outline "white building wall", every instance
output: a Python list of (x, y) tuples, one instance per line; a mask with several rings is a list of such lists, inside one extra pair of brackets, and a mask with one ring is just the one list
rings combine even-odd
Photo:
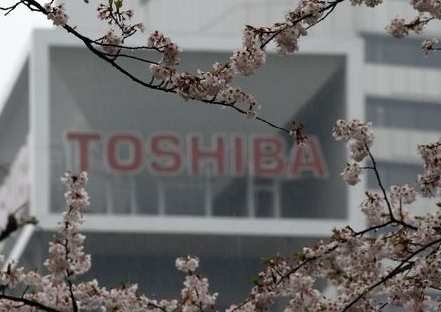
[(367, 95), (375, 95), (385, 97), (390, 97), (413, 100), (439, 101), (441, 97), (441, 89), (438, 87), (441, 80), (441, 71), (438, 69), (404, 66), (395, 66), (380, 64), (367, 64), (365, 67), (365, 91)]

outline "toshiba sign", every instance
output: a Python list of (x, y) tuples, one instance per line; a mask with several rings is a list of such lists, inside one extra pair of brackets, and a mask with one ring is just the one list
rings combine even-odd
[[(78, 146), (79, 169), (83, 171), (89, 171), (91, 159), (90, 147), (94, 144), (102, 144), (105, 151), (101, 161), (107, 165), (107, 170), (115, 174), (136, 174), (146, 170), (155, 175), (174, 175), (181, 174), (193, 176), (207, 174), (204, 170), (205, 164), (211, 164), (211, 174), (215, 176), (244, 176), (249, 169), (252, 174), (259, 177), (296, 179), (306, 172), (310, 172), (318, 179), (327, 179), (327, 166), (317, 137), (311, 136), (304, 146), (286, 146), (285, 141), (278, 135), (254, 135), (248, 138), (237, 135), (230, 136), (218, 134), (211, 137), (211, 144), (207, 146), (202, 145), (202, 134), (191, 134), (183, 139), (179, 134), (167, 132), (152, 134), (146, 138), (139, 133), (116, 132), (107, 136), (96, 133), (72, 132), (67, 133), (67, 140)], [(125, 148), (127, 152), (126, 157), (121, 157)]]
[[(348, 190), (339, 175), (346, 162), (346, 151), (344, 145), (334, 141), (330, 134), (335, 120), (348, 116), (348, 58), (344, 52), (300, 54), (282, 58), (269, 54), (267, 64), (254, 76), (235, 81), (235, 85), (254, 95), (262, 107), (260, 116), (288, 129), (294, 121), (304, 123), (308, 141), (300, 148), (289, 135), (254, 119), (247, 119), (233, 110), (194, 101), (185, 102), (177, 96), (150, 90), (135, 84), (84, 49), (74, 45), (60, 45), (54, 41), (47, 49), (49, 63), (47, 100), (50, 119), (48, 144), (51, 163), (49, 172), (50, 188), (50, 213), (56, 213), (64, 208), (63, 190), (59, 182), (60, 173), (67, 168), (73, 171), (88, 170), (90, 177), (89, 190), (92, 201), (90, 213), (110, 216), (119, 215), (149, 218), (170, 218), (191, 216), (196, 221), (199, 216), (213, 220), (237, 219), (281, 220), (285, 219), (348, 220)], [(182, 53), (180, 70), (209, 69), (214, 62), (229, 59), (229, 52), (202, 49)], [(123, 66), (137, 77), (148, 77), (148, 69), (128, 60)], [(181, 226), (177, 222), (172, 228)]]

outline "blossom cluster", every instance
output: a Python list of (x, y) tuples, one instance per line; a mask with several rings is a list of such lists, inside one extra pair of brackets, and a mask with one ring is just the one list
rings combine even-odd
[(404, 18), (399, 17), (395, 17), (388, 26), (386, 26), (385, 30), (391, 35), (396, 38), (402, 38), (408, 36), (412, 31), (416, 34), (420, 34), (423, 30), (424, 22), (418, 17), (413, 20), (410, 22), (406, 22)]
[(431, 38), (433, 39), (424, 40), (421, 44), (421, 48), (424, 54), (427, 56), (427, 55), (429, 52), (429, 51), (437, 49), (435, 47), (435, 45), (440, 41), (436, 38)]
[(87, 172), (84, 172), (77, 176), (68, 171), (62, 179), (67, 189), (65, 196), (66, 202), (69, 208), (67, 212), (63, 213), (62, 221), (57, 224), (57, 230), (61, 237), (56, 237), (49, 245), (49, 257), (44, 263), (47, 269), (52, 272), (52, 276), (57, 283), (62, 283), (66, 276), (73, 278), (88, 271), (91, 265), (90, 255), (84, 253), (83, 248), (83, 243), (85, 239), (84, 235), (80, 234), (79, 230), (79, 226), (83, 221), (82, 210), (89, 205), (89, 197), (84, 188), (88, 180)]
[(148, 47), (157, 49), (163, 52), (163, 56), (159, 63), (165, 67), (169, 67), (174, 66), (179, 64), (179, 53), (181, 52), (181, 48), (175, 43), (171, 41), (171, 39), (165, 36), (161, 32), (155, 31), (148, 37), (147, 42)]
[(397, 218), (402, 221), (409, 224), (415, 224), (414, 216), (410, 214), (408, 210), (404, 208), (406, 204), (409, 205), (416, 201), (416, 194), (415, 190), (411, 187), (406, 184), (404, 185), (392, 185), (390, 188), (389, 196), (392, 213), (394, 218)]
[(395, 185), (391, 186), (390, 193), (390, 197), (392, 202), (395, 203), (410, 204), (414, 202), (416, 198), (416, 192), (406, 184), (401, 186)]
[(121, 50), (124, 46), (124, 41), (139, 31), (143, 32), (145, 28), (144, 23), (139, 23), (131, 24), (130, 21), (134, 14), (133, 10), (123, 10), (123, 0), (112, 0), (105, 4), (101, 2), (97, 8), (98, 16), (97, 14), (98, 19), (105, 21), (110, 25), (116, 26), (117, 30), (112, 28), (107, 31), (107, 33), (100, 38), (94, 41), (94, 43), (100, 46), (105, 55), (111, 58), (116, 58)]
[(235, 76), (237, 76), (240, 72), (249, 70), (249, 64), (241, 63), (240, 58), (230, 63), (226, 63), (222, 64), (218, 63), (213, 64), (212, 70), (207, 72), (198, 70), (196, 76), (186, 72), (179, 73), (175, 68), (179, 61), (179, 54), (181, 49), (167, 37), (156, 31), (149, 36), (147, 46), (159, 50), (163, 52), (163, 56), (158, 64), (150, 64), (150, 71), (155, 79), (161, 80), (167, 84), (185, 100), (194, 99), (210, 102), (217, 102), (226, 105), (232, 105), (235, 103), (243, 103), (248, 108), (245, 114), (249, 117), (255, 117), (260, 107), (253, 96), (243, 91), (239, 88), (233, 87), (230, 84)]
[[(411, 225), (416, 221), (403, 206), (413, 203), (416, 199), (416, 192), (406, 184), (404, 185), (392, 185), (389, 192), (382, 186), (375, 160), (370, 151), (374, 138), (371, 128), (371, 123), (366, 123), (356, 119), (350, 121), (340, 120), (337, 121), (332, 134), (337, 141), (341, 141), (347, 143), (350, 151), (350, 157), (356, 162), (347, 165), (341, 175), (346, 183), (352, 186), (361, 181), (359, 176), (363, 173), (363, 170), (372, 170), (379, 184), (379, 188), (382, 189), (382, 194), (374, 193), (367, 191), (365, 200), (361, 203), (360, 208), (370, 224), (376, 226), (392, 221), (398, 220)], [(359, 163), (363, 161), (368, 155), (373, 165), (365, 167), (361, 167)]]
[(422, 191), (423, 196), (430, 197), (439, 197), (441, 194), (441, 140), (437, 142), (421, 145), (418, 146), (418, 151), (424, 161), (424, 168), (425, 170), (423, 174), (419, 175), (417, 181)]
[(266, 56), (265, 49), (261, 47), (262, 43), (261, 38), (257, 37), (253, 31), (252, 27), (246, 27), (243, 33), (243, 42), (244, 48), (240, 50), (236, 50), (230, 58), (231, 63), (231, 67), (234, 75), (249, 76), (253, 74), (264, 64), (266, 60)]
[(345, 168), (342, 174), (344, 180), (347, 184), (351, 185), (355, 185), (359, 182), (361, 181), (359, 177), (359, 176), (362, 172), (362, 168), (360, 167), (358, 163), (351, 163), (353, 164), (348, 164)]
[(338, 120), (336, 123), (332, 134), (334, 138), (338, 141), (347, 142), (351, 153), (350, 157), (356, 161), (361, 162), (368, 154), (368, 148), (372, 145), (374, 136), (370, 128), (372, 125), (370, 122), (366, 123), (361, 121), (357, 119), (350, 120), (352, 121)]
[(125, 10), (122, 9), (123, 5), (123, 0), (118, 0), (114, 1), (112, 0), (105, 4), (104, 3), (100, 3), (97, 8), (98, 16), (97, 14), (98, 19), (105, 21), (110, 25), (116, 25), (121, 31), (121, 35), (126, 38), (131, 36), (138, 30), (144, 31), (145, 27), (143, 23), (130, 24), (129, 22), (135, 13), (131, 9)]
[[(404, 223), (397, 229), (387, 227), (389, 223), (378, 222), (377, 226), (358, 233), (348, 227), (335, 231), (328, 244), (320, 240), (315, 246), (304, 248), (302, 253), (296, 254), (294, 258), (277, 257), (266, 261), (268, 268), (260, 274), (255, 286), (250, 293), (250, 299), (239, 305), (234, 304), (226, 311), (266, 311), (276, 299), (284, 297), (289, 299), (284, 311), (378, 311), (389, 305), (405, 308), (408, 311), (439, 311), (441, 303), (429, 294), (431, 288), (437, 289), (441, 281), (441, 272), (439, 268), (441, 261), (441, 253), (439, 249), (441, 242), (441, 233), (434, 232), (440, 225), (439, 212), (421, 218), (419, 228), (410, 226)], [(334, 297), (327, 298), (319, 291), (317, 281), (323, 278), (336, 287), (338, 294)], [(400, 190), (393, 188), (394, 194), (399, 196), (409, 193), (405, 186)], [(382, 233), (375, 232), (379, 227), (383, 229)], [(382, 198), (372, 198), (373, 202)]]
[(198, 275), (187, 275), (184, 282), (184, 287), (181, 291), (181, 310), (184, 312), (194, 312), (204, 310), (209, 307), (214, 307), (218, 293), (211, 294), (208, 290), (209, 285), (208, 278)]
[(120, 46), (122, 43), (122, 38), (115, 34), (114, 30), (109, 30), (104, 36), (101, 41), (103, 51), (109, 55), (114, 56), (112, 55), (117, 55), (121, 49)]
[[(116, 1), (118, 2), (110, 1), (109, 0), (108, 4), (100, 3), (97, 8), (98, 15), (96, 16), (101, 20), (107, 21), (110, 25), (111, 24), (118, 22), (117, 18), (118, 19), (122, 21), (130, 20), (133, 16), (134, 14), (133, 10), (130, 9), (125, 11), (121, 11), (120, 8), (122, 6), (122, 2)], [(119, 14), (116, 17), (115, 14)]]
[(53, 21), (53, 25), (58, 26), (65, 26), (67, 23), (69, 18), (65, 11), (64, 4), (56, 5), (58, 6), (53, 6), (52, 3), (47, 3), (43, 5), (47, 14), (47, 19), (48, 19)]
[[(412, 20), (408, 22), (402, 17), (395, 17), (391, 22), (386, 28), (386, 31), (393, 36), (397, 38), (401, 38), (407, 36), (411, 33), (419, 34), (423, 32), (424, 27), (431, 21), (435, 19), (441, 19), (441, 6), (439, 0), (411, 0), (410, 3), (412, 5), (413, 9), (417, 11), (418, 15)], [(439, 41), (435, 38), (423, 41), (421, 47), (423, 52), (427, 55), (428, 51), (433, 49), (433, 45), (435, 45)]]
[(366, 217), (370, 225), (376, 226), (387, 222), (389, 215), (386, 207), (386, 203), (383, 197), (377, 193), (373, 193), (366, 190), (366, 199), (361, 203), (360, 208), (362, 212)]
[(373, 134), (370, 128), (372, 123), (364, 123), (357, 119), (350, 120), (352, 121), (338, 120), (336, 123), (332, 135), (338, 141), (347, 142), (350, 150), (350, 157), (357, 163), (348, 164), (342, 174), (345, 181), (350, 185), (355, 185), (360, 181), (359, 176), (362, 172), (362, 170), (358, 163), (362, 161), (369, 153), (369, 148), (373, 142)]
[[(5, 269), (0, 272), (0, 286), (3, 290), (0, 296), (0, 311), (35, 311), (36, 304), (46, 311), (85, 311), (168, 312), (178, 311), (193, 312), (215, 305), (217, 293), (210, 293), (208, 289), (209, 285), (207, 278), (195, 273), (200, 261), (197, 257), (187, 256), (176, 259), (176, 265), (178, 269), (187, 273), (181, 293), (181, 300), (169, 299), (155, 300), (139, 294), (137, 284), (125, 285), (110, 289), (100, 286), (97, 280), (83, 281), (76, 284), (76, 277), (87, 272), (91, 266), (91, 257), (83, 252), (85, 236), (79, 233), (79, 226), (83, 221), (82, 210), (89, 205), (88, 195), (84, 188), (88, 180), (87, 172), (76, 175), (68, 172), (61, 178), (67, 189), (65, 196), (68, 207), (57, 227), (58, 236), (49, 243), (49, 255), (44, 264), (49, 274), (43, 275), (36, 271), (26, 271), (13, 262), (7, 264)], [(15, 297), (11, 295), (5, 295), (5, 291), (22, 286), (25, 290), (21, 297)], [(0, 267), (4, 267), (4, 257), (0, 254)]]
[[(36, 271), (25, 272), (23, 268), (17, 267), (15, 263), (8, 264), (7, 270), (3, 272), (0, 281), (5, 288), (15, 288), (22, 285), (26, 287), (32, 287), (33, 291), (23, 295), (23, 299), (34, 301), (60, 310), (70, 310), (74, 302), (72, 298), (72, 294), (77, 292), (77, 288), (72, 285), (72, 281), (79, 275), (83, 274), (89, 270), (91, 266), (91, 256), (85, 253), (83, 245), (85, 236), (79, 232), (79, 226), (83, 221), (82, 210), (89, 205), (89, 198), (87, 193), (84, 188), (88, 180), (87, 173), (84, 172), (77, 176), (68, 172), (63, 176), (62, 180), (66, 187), (65, 197), (68, 208), (66, 212), (62, 214), (62, 219), (57, 226), (57, 231), (59, 235), (53, 238), (49, 245), (48, 259), (43, 263), (49, 273), (45, 275), (42, 275)], [(32, 311), (29, 307), (18, 302), (3, 299), (0, 303), (0, 309), (3, 311)]]
[(411, 3), (415, 9), (419, 11), (421, 13), (427, 13), (434, 17), (438, 19), (441, 18), (441, 5), (439, 1), (435, 0), (411, 0)]
[(197, 257), (193, 256), (188, 256), (177, 258), (175, 264), (177, 269), (184, 272), (194, 272), (199, 266), (199, 260)]

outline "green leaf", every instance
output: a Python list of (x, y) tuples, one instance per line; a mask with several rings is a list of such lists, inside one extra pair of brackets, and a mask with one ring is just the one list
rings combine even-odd
[(266, 264), (270, 264), (272, 260), (272, 258), (266, 257), (265, 258), (261, 258), (261, 263)]
[(341, 272), (339, 275), (340, 277), (346, 279), (350, 277), (345, 273), (345, 272)]
[(299, 252), (297, 253), (296, 253), (292, 256), (297, 260), (302, 261), (306, 258), (305, 257), (304, 253)]

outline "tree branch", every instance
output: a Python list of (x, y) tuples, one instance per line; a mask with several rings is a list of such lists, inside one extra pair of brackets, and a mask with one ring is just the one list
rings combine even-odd
[(63, 311), (47, 306), (42, 304), (36, 301), (30, 300), (25, 298), (17, 297), (12, 296), (4, 294), (0, 294), (0, 302), (3, 298), (3, 300), (9, 300), (14, 302), (21, 303), (27, 306), (36, 308), (39, 310), (50, 312), (61, 312)]

